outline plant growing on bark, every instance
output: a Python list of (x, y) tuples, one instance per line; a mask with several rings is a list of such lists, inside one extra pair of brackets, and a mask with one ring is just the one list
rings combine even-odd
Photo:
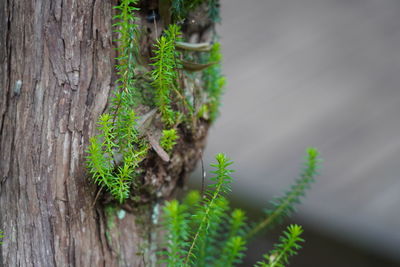
[[(116, 88), (110, 101), (109, 111), (100, 116), (97, 129), (99, 134), (91, 138), (88, 150), (87, 165), (92, 178), (101, 188), (105, 188), (120, 204), (130, 197), (131, 188), (139, 186), (134, 179), (140, 174), (139, 167), (141, 162), (146, 158), (151, 147), (165, 160), (169, 160), (158, 147), (162, 148), (167, 152), (171, 152), (173, 147), (176, 143), (178, 134), (177, 129), (180, 124), (194, 132), (197, 122), (193, 115), (195, 108), (195, 101), (182, 86), (182, 78), (188, 65), (201, 70), (207, 67), (211, 70), (205, 70), (204, 86), (207, 88), (209, 97), (204, 106), (209, 106), (211, 121), (215, 120), (223, 82), (218, 67), (212, 66), (220, 61), (219, 45), (206, 45), (200, 51), (206, 51), (209, 64), (201, 64), (190, 62), (182, 67), (181, 60), (182, 54), (178, 49), (192, 53), (200, 53), (197, 48), (193, 50), (193, 45), (182, 42), (180, 27), (175, 24), (170, 24), (156, 40), (152, 50), (153, 56), (149, 58), (151, 63), (146, 65), (143, 60), (140, 49), (140, 39), (141, 33), (137, 24), (138, 20), (134, 13), (138, 11), (138, 0), (122, 0), (115, 8), (118, 12), (114, 18), (117, 22), (113, 25), (115, 29), (118, 55), (116, 68), (117, 72)], [(146, 103), (144, 95), (149, 88), (153, 90), (151, 102), (155, 104), (163, 126), (174, 130), (160, 129), (161, 134), (148, 133), (140, 114), (135, 110), (145, 110)], [(201, 0), (190, 4), (180, 1), (172, 1), (171, 10), (182, 12), (189, 12), (205, 1)], [(201, 73), (193, 74), (196, 70), (191, 69), (192, 74), (185, 75), (193, 77), (201, 77)], [(149, 142), (150, 136), (162, 136), (159, 140)], [(150, 120), (154, 119), (154, 115), (150, 115)], [(158, 141), (159, 145), (154, 143)]]
[(171, 106), (171, 95), (172, 91), (177, 90), (178, 66), (179, 66), (178, 53), (175, 48), (175, 44), (181, 33), (178, 26), (173, 24), (165, 31), (165, 36), (161, 36), (161, 38), (157, 40), (157, 44), (155, 46), (155, 56), (153, 57), (154, 63), (153, 62), (154, 70), (152, 71), (153, 85), (156, 90), (156, 97), (155, 102), (161, 113), (163, 122), (168, 126), (173, 126), (177, 120), (179, 115), (178, 112), (174, 111)]
[[(131, 196), (131, 189), (141, 185), (134, 179), (140, 175), (140, 165), (151, 152), (151, 147), (165, 161), (169, 161), (169, 155), (178, 141), (178, 130), (195, 133), (197, 124), (202, 120), (212, 122), (216, 119), (225, 82), (219, 63), (221, 59), (220, 44), (190, 44), (184, 42), (178, 25), (172, 23), (157, 37), (148, 63), (143, 63), (139, 44), (140, 32), (134, 12), (138, 10), (136, 0), (123, 0), (115, 8), (119, 11), (115, 18), (118, 22), (114, 24), (118, 44), (117, 71), (117, 85), (110, 103), (109, 111), (102, 114), (97, 122), (99, 134), (91, 138), (88, 150), (87, 163), (92, 178), (101, 188), (105, 188), (118, 202), (122, 203)], [(294, 211), (294, 206), (313, 181), (318, 169), (318, 151), (309, 148), (306, 166), (301, 175), (292, 188), (283, 196), (274, 200), (271, 209), (266, 210), (266, 216), (256, 224), (249, 223), (243, 210), (237, 209), (230, 211), (229, 201), (225, 196), (231, 191), (232, 171), (229, 167), (232, 163), (224, 154), (217, 154), (213, 182), (202, 197), (199, 192), (191, 192), (181, 203), (175, 200), (166, 203), (164, 209), (165, 250), (161, 252), (161, 261), (168, 266), (233, 266), (241, 263), (249, 240), (261, 231), (269, 228)], [(288, 227), (274, 250), (264, 256), (266, 262), (259, 261), (258, 266), (283, 266), (300, 246), (302, 230), (300, 226), (295, 225)], [(180, 23), (184, 16), (206, 2), (209, 6), (209, 17), (214, 21), (219, 20), (217, 0), (207, 0), (186, 1), (176, 0), (171, 2), (170, 10), (173, 21)], [(153, 90), (151, 105), (146, 104), (143, 98), (143, 88), (149, 88)], [(146, 129), (148, 120), (158, 120), (158, 128)], [(155, 107), (156, 112), (150, 111), (144, 114), (142, 110), (148, 110)], [(199, 89), (199, 80), (202, 80), (203, 90)]]
[(121, 203), (129, 197), (130, 189), (137, 174), (137, 168), (146, 155), (147, 151), (149, 147), (144, 139), (140, 138), (137, 128), (137, 121), (138, 117), (133, 109), (137, 104), (137, 91), (135, 85), (135, 70), (138, 52), (138, 48), (137, 39), (139, 34), (135, 22), (137, 19), (134, 15), (134, 11), (139, 10), (131, 5), (137, 2), (136, 0), (124, 0), (116, 7), (120, 12), (114, 18), (118, 20), (114, 25), (120, 37), (116, 40), (119, 44), (118, 49), (119, 55), (117, 58), (118, 64), (116, 67), (118, 76), (117, 83), (118, 85), (111, 100), (110, 112), (101, 115), (98, 122), (98, 130), (100, 133), (96, 136), (91, 138), (88, 150), (87, 165), (94, 181), (100, 186), (108, 190), (117, 201)]

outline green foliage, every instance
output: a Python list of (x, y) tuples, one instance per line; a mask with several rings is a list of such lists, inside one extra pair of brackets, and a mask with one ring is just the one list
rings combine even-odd
[[(202, 267), (209, 266), (213, 262), (218, 259), (220, 255), (216, 254), (221, 250), (217, 249), (220, 247), (220, 238), (223, 233), (221, 232), (226, 221), (229, 213), (229, 201), (225, 197), (221, 196), (215, 201), (215, 208), (211, 207), (208, 216), (208, 221), (206, 227), (203, 232), (199, 232), (199, 236), (196, 245), (193, 250), (193, 254), (196, 255), (195, 260), (196, 266)], [(196, 219), (201, 219), (203, 214), (201, 213), (203, 212), (200, 208), (199, 212), (193, 215), (199, 217)], [(201, 221), (197, 220), (196, 223), (201, 226)]]
[(289, 225), (287, 229), (280, 238), (280, 243), (276, 244), (273, 250), (267, 254), (263, 255), (265, 261), (258, 262), (256, 266), (261, 267), (283, 267), (289, 264), (289, 257), (297, 254), (297, 252), (301, 247), (300, 243), (305, 241), (299, 236), (303, 233), (302, 227), (298, 225)]
[[(105, 188), (117, 200), (121, 203), (128, 198), (135, 179), (138, 174), (138, 167), (140, 163), (146, 156), (149, 147), (143, 135), (139, 135), (137, 122), (138, 118), (135, 111), (139, 104), (150, 103), (158, 108), (165, 126), (171, 128), (182, 122), (188, 121), (181, 112), (190, 113), (192, 125), (196, 125), (193, 115), (193, 107), (189, 105), (183, 88), (179, 88), (180, 84), (180, 76), (178, 71), (181, 67), (180, 55), (176, 49), (176, 42), (181, 40), (180, 27), (174, 24), (169, 25), (155, 45), (154, 54), (151, 73), (140, 74), (147, 71), (146, 67), (141, 66), (140, 47), (139, 43), (140, 33), (135, 14), (138, 0), (122, 0), (114, 8), (119, 11), (114, 18), (116, 22), (113, 26), (118, 36), (116, 40), (118, 53), (116, 69), (117, 73), (116, 88), (111, 99), (108, 112), (103, 114), (99, 117), (97, 130), (99, 134), (91, 138), (88, 150), (87, 165), (92, 178), (101, 188)], [(161, 144), (167, 152), (171, 152), (178, 136), (175, 130), (165, 130), (161, 139)], [(202, 0), (194, 1), (173, 1), (172, 9), (192, 10), (204, 1)], [(208, 108), (213, 115), (213, 107), (217, 106), (218, 96), (218, 84), (210, 89), (210, 102)], [(220, 56), (216, 45), (209, 55), (209, 60), (219, 60)], [(211, 75), (209, 83), (214, 84), (222, 81)], [(149, 93), (149, 89), (156, 89)], [(148, 96), (155, 99), (148, 100)]]
[(175, 141), (178, 139), (177, 130), (173, 128), (173, 129), (168, 130), (164, 130), (162, 131), (162, 135), (160, 139), (160, 144), (162, 148), (168, 152), (171, 152), (173, 148), (177, 142)]
[(246, 250), (247, 240), (244, 239), (246, 225), (247, 223), (246, 221), (247, 219), (244, 211), (239, 209), (235, 209), (228, 218), (227, 225), (227, 230), (228, 234), (226, 235), (225, 242), (221, 242), (219, 246), (222, 251), (220, 258), (215, 261), (215, 266), (233, 266), (236, 264), (240, 264), (241, 260), (244, 256), (244, 251)]
[(207, 2), (208, 6), (208, 15), (211, 20), (215, 22), (220, 22), (219, 9), (219, 0), (172, 0), (171, 7), (172, 14), (174, 21), (179, 22), (180, 22), (185, 18), (187, 18), (188, 14), (192, 11), (193, 11), (199, 6), (203, 3)]
[(321, 160), (318, 158), (319, 152), (314, 148), (307, 148), (307, 156), (304, 169), (301, 173), (300, 177), (296, 180), (295, 184), (291, 186), (291, 189), (282, 196), (274, 199), (270, 202), (272, 206), (272, 208), (265, 210), (266, 217), (253, 228), (248, 234), (250, 236), (254, 235), (262, 229), (265, 229), (272, 226), (277, 223), (281, 222), (285, 216), (290, 216), (295, 210), (294, 205), (300, 203), (300, 198), (304, 196), (305, 192), (310, 186), (314, 181), (314, 177), (318, 174), (319, 164)]
[[(87, 164), (93, 180), (100, 186), (105, 188), (121, 203), (129, 197), (130, 188), (136, 174), (136, 170), (139, 164), (144, 158), (147, 152), (148, 148), (147, 144), (138, 139), (138, 134), (135, 129), (136, 125), (136, 118), (135, 114), (132, 110), (128, 115), (128, 120), (124, 123), (119, 122), (119, 118), (114, 122), (112, 115), (108, 113), (102, 114), (99, 119), (99, 125), (98, 129), (100, 134), (90, 139), (90, 144), (88, 149)], [(117, 158), (122, 158), (122, 163), (117, 164)]]
[(181, 204), (176, 200), (174, 200), (167, 203), (164, 207), (165, 220), (164, 225), (168, 241), (166, 245), (167, 257), (164, 263), (166, 263), (168, 267), (183, 266), (183, 258), (182, 256), (185, 252), (188, 246), (189, 228), (188, 222), (189, 214), (187, 211), (188, 207), (187, 205)]
[[(202, 197), (198, 191), (190, 191), (185, 197), (183, 201), (183, 204), (189, 207), (193, 207), (198, 205), (200, 202), (202, 198)], [(192, 211), (193, 213), (193, 210)]]
[(246, 242), (243, 237), (239, 236), (234, 236), (227, 240), (227, 241), (224, 248), (222, 252), (220, 260), (216, 262), (215, 266), (223, 267), (226, 266), (233, 266), (242, 262), (242, 258), (245, 256), (243, 252), (246, 250)]
[(220, 15), (220, 11), (219, 0), (208, 0), (209, 9), (208, 14), (211, 20), (215, 22), (220, 22), (221, 20)]
[(137, 26), (135, 23), (136, 19), (132, 12), (138, 9), (132, 6), (138, 2), (135, 0), (122, 0), (119, 6), (114, 7), (120, 11), (114, 18), (119, 21), (113, 25), (120, 37), (116, 40), (118, 43), (118, 63), (117, 67), (118, 83), (117, 89), (111, 101), (110, 113), (104, 113), (99, 117), (97, 130), (100, 131), (98, 135), (90, 138), (90, 144), (87, 151), (87, 165), (92, 178), (97, 184), (111, 193), (115, 199), (121, 203), (129, 197), (130, 189), (137, 174), (137, 168), (146, 155), (148, 147), (145, 141), (140, 139), (137, 129), (137, 116), (133, 109), (136, 105), (136, 89), (134, 86), (134, 72), (138, 50), (137, 40), (138, 33)]
[[(137, 4), (138, 0), (122, 0), (119, 5), (115, 6), (114, 9), (118, 9), (119, 13), (113, 17), (119, 21), (112, 26), (117, 29), (113, 31), (119, 33), (120, 37), (116, 40), (119, 44), (118, 46), (118, 50), (122, 56), (124, 55), (123, 59), (127, 59), (126, 56), (130, 54), (126, 50), (131, 48), (138, 49), (136, 36), (138, 35), (138, 27), (136, 23), (137, 19), (134, 15), (134, 11), (140, 10), (134, 6)], [(131, 44), (132, 40), (136, 43)], [(137, 54), (136, 52), (132, 54)]]
[[(134, 12), (140, 9), (133, 7), (137, 4), (137, 0), (122, 0), (119, 5), (118, 5), (113, 8), (118, 9), (119, 13), (113, 18), (118, 21), (114, 24), (113, 23), (114, 32), (118, 33), (118, 38), (115, 40), (118, 44), (117, 49), (118, 53), (116, 69), (117, 69), (117, 81), (118, 85), (115, 98), (116, 103), (115, 107), (119, 107), (118, 103), (121, 103), (123, 98), (125, 101), (125, 96), (129, 95), (132, 102), (132, 96), (139, 97), (138, 91), (135, 88), (135, 68), (137, 64), (139, 52), (139, 30), (136, 21), (139, 19), (135, 17)], [(125, 90), (125, 94), (121, 93)]]
[(172, 0), (171, 7), (172, 14), (174, 21), (178, 22), (182, 20), (187, 17), (190, 11), (192, 11), (197, 8), (200, 4), (204, 2), (206, 0), (189, 0), (191, 1), (185, 0)]
[[(233, 163), (223, 154), (218, 154), (216, 157), (218, 163), (211, 165), (217, 169), (212, 173), (216, 174), (211, 179), (214, 183), (209, 186), (203, 198), (203, 200), (198, 192), (194, 191), (188, 194), (188, 195), (180, 206), (177, 201), (167, 203), (164, 210), (165, 228), (167, 234), (165, 238), (168, 245), (165, 255), (168, 266), (209, 266), (221, 256), (216, 250), (219, 246), (218, 237), (227, 219), (227, 212), (229, 208), (229, 201), (223, 196), (230, 191), (230, 184), (232, 180), (230, 175), (233, 171), (227, 168)], [(244, 243), (238, 235), (243, 225), (242, 221), (246, 218), (241, 212), (235, 211), (231, 221), (232, 230), (227, 238), (226, 243), (231, 248), (226, 255), (228, 260), (232, 262), (236, 262), (236, 258), (242, 255), (243, 248), (242, 247)], [(171, 245), (175, 240), (181, 240), (182, 245), (177, 250), (178, 244)]]
[(165, 31), (165, 35), (158, 39), (154, 49), (155, 56), (151, 59), (155, 62), (151, 65), (155, 67), (152, 72), (153, 85), (156, 89), (156, 94), (155, 98), (156, 104), (161, 113), (163, 122), (170, 127), (176, 122), (178, 115), (171, 107), (171, 92), (177, 88), (177, 83), (178, 73), (177, 69), (179, 65), (178, 54), (175, 48), (175, 44), (181, 34), (179, 27), (173, 24)]
[[(175, 200), (166, 203), (164, 210), (164, 223), (165, 239), (167, 243), (166, 250), (162, 253), (163, 257), (162, 262), (167, 263), (167, 266), (194, 266), (198, 267), (207, 266), (219, 266), (223, 267), (239, 265), (242, 261), (247, 244), (252, 236), (267, 228), (272, 222), (294, 210), (294, 205), (298, 203), (298, 199), (313, 180), (318, 166), (318, 151), (311, 147), (308, 151), (307, 162), (301, 176), (289, 192), (279, 199), (279, 204), (272, 213), (273, 218), (265, 225), (264, 220), (253, 228), (249, 228), (249, 223), (244, 211), (236, 209), (229, 213), (229, 202), (225, 196), (231, 191), (232, 171), (229, 167), (232, 163), (223, 153), (216, 156), (217, 163), (211, 165), (216, 169), (213, 173), (212, 181), (203, 197), (196, 191), (190, 192), (181, 203)], [(303, 230), (300, 226), (294, 225), (288, 227), (278, 243), (270, 253), (264, 255), (266, 262), (258, 261), (257, 266), (281, 267), (288, 263), (288, 257), (294, 255), (300, 247), (299, 243), (304, 241), (299, 237)]]
[[(97, 127), (99, 134), (90, 138), (90, 142), (87, 152), (87, 165), (92, 179), (102, 188), (106, 189), (115, 199), (121, 203), (129, 197), (130, 190), (135, 184), (135, 178), (138, 174), (138, 166), (146, 156), (149, 148), (143, 133), (139, 134), (137, 122), (138, 118), (135, 109), (142, 111), (144, 106), (156, 106), (161, 114), (161, 118), (165, 126), (173, 129), (181, 123), (190, 122), (192, 127), (196, 127), (196, 118), (193, 113), (195, 100), (189, 104), (190, 93), (181, 88), (183, 83), (182, 78), (185, 74), (181, 69), (180, 56), (176, 48), (176, 43), (181, 40), (180, 28), (175, 24), (169, 25), (155, 44), (154, 55), (151, 66), (152, 70), (148, 71), (147, 59), (144, 63), (140, 51), (140, 30), (137, 24), (138, 19), (135, 15), (139, 0), (120, 0), (115, 8), (118, 13), (113, 17), (116, 22), (112, 25), (116, 34), (117, 51), (116, 66), (117, 73), (116, 86), (107, 112), (101, 115), (98, 120)], [(224, 80), (213, 74), (216, 69), (211, 66), (207, 82), (209, 86), (209, 101), (206, 109), (214, 119), (218, 104), (220, 91)], [(179, 17), (187, 15), (206, 0), (185, 1), (177, 0), (171, 2), (171, 10)], [(161, 144), (167, 152), (171, 152), (178, 136), (175, 130), (168, 130), (164, 129)], [(209, 61), (216, 61), (220, 60), (219, 45), (215, 45), (209, 56)], [(218, 7), (217, 1), (209, 1), (210, 11)], [(189, 114), (190, 118), (185, 116)]]
[(210, 179), (215, 183), (209, 185), (209, 189), (205, 192), (205, 197), (202, 204), (199, 208), (198, 212), (194, 215), (194, 220), (198, 221), (198, 229), (194, 232), (190, 247), (186, 255), (184, 263), (185, 265), (197, 258), (195, 252), (198, 254), (202, 253), (200, 245), (206, 239), (207, 231), (216, 221), (220, 219), (226, 209), (227, 200), (222, 196), (231, 191), (230, 184), (232, 180), (230, 175), (233, 171), (226, 168), (233, 163), (223, 154), (219, 154), (216, 156), (217, 164), (210, 165), (216, 168), (216, 170), (212, 172), (216, 175)]
[[(156, 41), (151, 72), (146, 73), (148, 67), (145, 63), (141, 66), (141, 61), (139, 40), (140, 34), (135, 13), (138, 0), (121, 0), (115, 8), (119, 13), (113, 18), (117, 21), (113, 26), (117, 35), (117, 86), (110, 103), (109, 111), (100, 116), (97, 125), (98, 134), (90, 139), (87, 158), (87, 165), (93, 181), (106, 190), (120, 203), (129, 198), (131, 188), (136, 186), (135, 179), (139, 172), (139, 165), (146, 156), (149, 148), (143, 134), (139, 134), (135, 109), (139, 105), (156, 105), (161, 115), (161, 120), (168, 129), (164, 129), (159, 143), (168, 152), (172, 151), (178, 137), (176, 126), (187, 121), (181, 112), (190, 113), (193, 128), (196, 124), (195, 115), (214, 121), (218, 115), (221, 97), (226, 80), (221, 74), (221, 62), (220, 43), (215, 43), (207, 55), (208, 46), (203, 50), (192, 50), (182, 55), (176, 50), (176, 43), (182, 39), (180, 29), (176, 24), (168, 25), (162, 36)], [(196, 191), (190, 192), (181, 203), (175, 200), (166, 203), (164, 210), (163, 228), (165, 235), (165, 250), (160, 253), (162, 257), (161, 262), (168, 266), (233, 266), (241, 263), (250, 238), (262, 230), (267, 229), (294, 211), (294, 206), (310, 185), (317, 173), (319, 160), (317, 150), (309, 148), (306, 166), (296, 184), (283, 196), (272, 201), (272, 208), (266, 211), (267, 217), (250, 229), (245, 212), (239, 209), (231, 210), (226, 195), (231, 191), (232, 171), (229, 166), (233, 163), (223, 153), (216, 156), (217, 163), (212, 165), (215, 169), (211, 184), (203, 195)], [(265, 261), (258, 262), (258, 266), (284, 266), (300, 246), (302, 228), (295, 225), (289, 227), (273, 250), (269, 253), (264, 255)], [(171, 9), (173, 20), (179, 24), (192, 11), (204, 3), (208, 4), (209, 17), (214, 21), (219, 21), (219, 0), (213, 0), (171, 0)], [(198, 114), (193, 114), (196, 97), (203, 100), (204, 95), (199, 88), (190, 93), (181, 88), (183, 75), (196, 87), (200, 87), (195, 83), (202, 75), (206, 96), (205, 102), (200, 102)], [(116, 210), (111, 206), (105, 210), (109, 219), (107, 226), (111, 229)], [(194, 72), (204, 70), (200, 74), (184, 72), (181, 65)], [(195, 61), (181, 62), (180, 58), (185, 56)], [(145, 100), (144, 95), (150, 95), (151, 101)], [(154, 92), (143, 92), (155, 88)], [(0, 230), (0, 238), (4, 237)]]
[(2, 241), (2, 240), (4, 237), (4, 233), (1, 229), (0, 231), (0, 244), (4, 243)]
[(220, 44), (215, 42), (207, 59), (208, 62), (213, 62), (217, 63), (203, 71), (203, 77), (205, 85), (204, 86), (206, 91), (208, 95), (208, 109), (211, 121), (215, 121), (219, 113), (219, 108), (224, 87), (226, 83), (225, 77), (221, 75), (221, 66), (219, 62), (222, 60), (222, 56), (220, 52)]

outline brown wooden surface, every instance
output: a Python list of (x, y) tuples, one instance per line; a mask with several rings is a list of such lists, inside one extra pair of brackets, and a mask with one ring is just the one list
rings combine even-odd
[[(114, 216), (108, 222), (102, 210), (93, 207), (95, 188), (86, 178), (84, 152), (89, 137), (94, 131), (94, 122), (104, 109), (111, 86), (114, 52), (111, 35), (112, 2), (106, 1), (14, 1), (0, 2), (0, 49), (1, 74), (0, 137), (0, 171), (1, 175), (0, 214), (1, 227), (5, 236), (1, 247), (0, 266), (108, 266), (127, 265), (132, 261), (138, 267), (144, 258), (135, 255), (142, 240), (132, 214), (127, 214), (123, 219), (114, 221)], [(19, 80), (22, 84), (20, 92), (14, 92)], [(114, 226), (111, 230), (110, 221)]]
[(222, 4), (222, 25), (220, 29), (224, 55), (224, 69), (229, 84), (223, 101), (222, 114), (212, 130), (205, 155), (205, 161), (209, 163), (217, 152), (225, 152), (235, 161), (236, 181), (233, 189), (236, 194), (256, 207), (263, 207), (270, 198), (286, 189), (297, 175), (305, 148), (309, 146), (316, 146), (320, 151), (324, 160), (322, 174), (299, 209), (299, 220), (321, 231), (393, 257), (399, 257), (398, 250), (400, 243), (400, 215), (399, 211), (400, 192), (400, 2), (393, 0), (346, 1), (292, 0), (254, 0), (250, 1), (224, 0)]

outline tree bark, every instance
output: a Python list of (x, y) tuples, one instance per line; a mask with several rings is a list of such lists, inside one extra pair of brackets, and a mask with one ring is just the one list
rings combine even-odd
[[(117, 264), (117, 257), (112, 257), (113, 251), (105, 237), (105, 225), (102, 213), (92, 207), (94, 188), (85, 180), (84, 151), (88, 137), (93, 131), (95, 119), (104, 110), (111, 85), (112, 64), (113, 53), (111, 43), (111, 1), (17, 1), (2, 1), (1, 52), (2, 69), (1, 135), (1, 226), (5, 233), (4, 243), (1, 249), (1, 261), (4, 266), (111, 266)], [(137, 240), (135, 224), (129, 224), (131, 240)], [(130, 262), (141, 262), (130, 257)]]
[[(0, 102), (0, 229), (4, 231), (3, 244), (0, 248), (0, 266), (153, 266), (155, 241), (153, 223), (156, 219), (158, 204), (153, 201), (131, 208), (106, 204), (100, 201), (95, 202), (97, 187), (88, 180), (85, 165), (85, 152), (89, 137), (94, 134), (98, 116), (106, 109), (108, 96), (114, 85), (115, 46), (112, 27), (113, 7), (118, 1), (92, 0), (31, 0), (2, 0), (0, 4)], [(189, 138), (178, 150), (170, 165), (163, 164), (154, 154), (145, 163), (147, 168), (143, 183), (156, 183), (165, 190), (159, 190), (157, 198), (169, 196), (176, 185), (193, 167), (200, 154), (208, 127), (206, 123), (194, 140)]]

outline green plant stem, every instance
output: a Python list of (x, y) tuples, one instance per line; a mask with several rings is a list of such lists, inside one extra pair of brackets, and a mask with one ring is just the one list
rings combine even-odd
[(302, 189), (298, 189), (291, 192), (290, 197), (286, 198), (285, 202), (269, 216), (262, 221), (258, 224), (246, 235), (246, 239), (250, 239), (251, 238), (256, 234), (263, 229), (264, 229), (273, 224), (275, 220), (276, 219), (281, 216), (281, 214), (285, 211), (298, 196), (298, 194), (302, 192)]
[(184, 265), (186, 266), (189, 260), (196, 243), (199, 235), (202, 230), (202, 229), (208, 220), (208, 216), (211, 210), (212, 205), (217, 198), (219, 196), (222, 185), (223, 184), (219, 184), (216, 189), (214, 193), (212, 198), (207, 206), (207, 208), (201, 222), (195, 235), (186, 257), (185, 260)]

